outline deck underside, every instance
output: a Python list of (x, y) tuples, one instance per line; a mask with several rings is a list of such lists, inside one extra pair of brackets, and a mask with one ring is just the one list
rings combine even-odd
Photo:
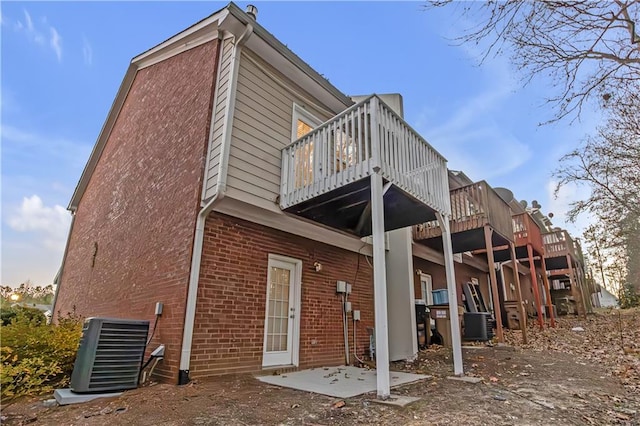
[[(511, 260), (511, 254), (509, 249), (502, 249), (494, 251), (494, 258), (496, 262), (503, 262)], [(522, 262), (527, 261), (528, 266), (528, 251), (526, 246), (516, 246), (515, 248), (516, 254), (516, 258)], [(533, 250), (533, 257), (538, 257), (541, 255), (535, 250)], [(538, 262), (535, 263), (538, 264)]]
[(557, 270), (568, 269), (569, 267), (566, 256), (562, 256), (560, 257), (553, 257), (545, 258), (546, 270), (549, 271)]
[[(453, 253), (460, 253), (477, 250), (484, 249), (486, 248), (484, 232), (483, 228), (474, 229), (451, 234)], [(443, 248), (442, 239), (440, 236), (419, 241), (420, 243), (439, 251), (442, 252)], [(511, 242), (508, 239), (496, 232), (492, 232), (492, 245), (495, 247), (507, 245)]]
[[(284, 211), (306, 218), (333, 228), (341, 230), (361, 237), (370, 236), (372, 232), (370, 203), (371, 197), (370, 178), (365, 178), (295, 205)], [(384, 196), (384, 208), (385, 232), (430, 221), (436, 220), (435, 210), (424, 204), (394, 185), (390, 185)]]

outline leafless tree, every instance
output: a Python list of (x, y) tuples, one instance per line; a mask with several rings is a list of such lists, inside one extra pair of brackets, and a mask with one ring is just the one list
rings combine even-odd
[(626, 267), (627, 273), (625, 281), (640, 295), (640, 84), (631, 84), (623, 96), (616, 96), (609, 98), (604, 109), (608, 116), (604, 124), (598, 128), (596, 134), (589, 137), (577, 148), (563, 157), (555, 174), (559, 182), (556, 190), (565, 185), (585, 185), (590, 188), (590, 195), (585, 199), (574, 202), (568, 216), (571, 221), (581, 214), (588, 213), (595, 220), (594, 225), (585, 233), (585, 237), (592, 245), (597, 244), (612, 256), (618, 256)]
[[(554, 174), (559, 180), (559, 187), (568, 184), (585, 184), (591, 188), (591, 196), (585, 200), (575, 202), (568, 214), (571, 220), (575, 219), (580, 213), (589, 212), (610, 223), (617, 223), (623, 218), (633, 217), (640, 218), (640, 92), (628, 92), (625, 97), (611, 99), (611, 104), (606, 110), (610, 117), (599, 127), (595, 135), (589, 136), (580, 146), (561, 158), (560, 166)], [(634, 86), (640, 91), (640, 85)]]
[(629, 82), (640, 82), (640, 37), (635, 26), (640, 18), (640, 0), (586, 1), (489, 1), (481, 3), (455, 2), (451, 0), (432, 0), (426, 6), (427, 10), (451, 5), (473, 23), (456, 41), (485, 46), (483, 60), (490, 56), (507, 54), (528, 83), (534, 77), (543, 75), (551, 78), (558, 91), (548, 100), (557, 106), (555, 120), (570, 116), (577, 117), (589, 98), (608, 98), (614, 94), (625, 94), (629, 89)]

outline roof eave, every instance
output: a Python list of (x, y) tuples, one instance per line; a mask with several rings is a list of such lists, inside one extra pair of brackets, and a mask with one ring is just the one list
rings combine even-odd
[(227, 20), (227, 16), (232, 16), (243, 25), (251, 23), (254, 27), (254, 34), (262, 39), (276, 51), (317, 84), (325, 90), (335, 99), (334, 104), (338, 103), (346, 107), (352, 105), (353, 101), (334, 86), (289, 49), (231, 1), (226, 7), (221, 9), (150, 49), (134, 57), (127, 70), (101, 130), (96, 143), (87, 162), (67, 208), (69, 211), (75, 212), (104, 149), (105, 145), (130, 89), (136, 74), (139, 69), (162, 59), (163, 53), (182, 47), (189, 42), (190, 38), (196, 39), (206, 33), (219, 30), (222, 22)]
[(346, 106), (351, 106), (354, 102), (350, 97), (343, 93), (309, 65), (293, 52), (262, 26), (250, 17), (235, 4), (232, 1), (228, 6), (229, 13), (244, 24), (251, 23), (254, 27), (254, 35), (258, 36), (264, 40), (275, 49), (284, 57), (326, 90), (330, 93), (338, 100)]

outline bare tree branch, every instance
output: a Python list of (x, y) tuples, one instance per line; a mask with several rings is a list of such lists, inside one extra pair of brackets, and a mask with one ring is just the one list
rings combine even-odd
[[(460, 13), (477, 23), (455, 39), (458, 43), (487, 44), (480, 62), (492, 55), (502, 55), (507, 50), (513, 64), (522, 72), (525, 82), (529, 82), (534, 76), (547, 75), (559, 89), (558, 94), (547, 100), (557, 107), (555, 115), (550, 121), (558, 120), (568, 116), (578, 117), (587, 99), (609, 93), (626, 93), (629, 81), (640, 82), (640, 42), (636, 41), (635, 24), (640, 18), (640, 0), (590, 1), (535, 1), (511, 0), (507, 1), (489, 1), (464, 7)], [(457, 4), (448, 0), (428, 1), (425, 10)]]

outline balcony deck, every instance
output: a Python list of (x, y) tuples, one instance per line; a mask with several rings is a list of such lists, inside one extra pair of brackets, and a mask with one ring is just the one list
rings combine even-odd
[(294, 142), (282, 150), (281, 190), (279, 203), (282, 210), (361, 237), (371, 234), (370, 204), (371, 196), (369, 177), (378, 169), (383, 177), (384, 191), (385, 230), (392, 230), (436, 219), (436, 213), (450, 214), (446, 160), (382, 101), (374, 95), (351, 107)]
[(578, 252), (579, 248), (578, 244), (571, 237), (567, 231), (563, 230), (559, 230), (543, 234), (544, 247), (545, 253), (545, 261), (548, 271), (557, 270), (561, 270), (569, 268), (567, 258), (567, 254), (576, 261), (579, 260)]
[[(483, 180), (470, 185), (455, 189), (450, 191), (451, 208), (452, 212), (451, 219), (452, 244), (454, 253), (477, 250), (485, 248), (484, 227), (488, 225), (494, 229), (492, 243), (495, 248), (513, 242), (513, 227), (509, 205)], [(414, 239), (434, 248), (441, 249), (441, 238), (442, 232), (437, 221), (431, 221), (419, 225), (414, 228)]]
[[(520, 260), (528, 260), (528, 251), (527, 246), (529, 243), (532, 247), (534, 257), (544, 256), (544, 247), (541, 230), (538, 224), (533, 220), (529, 214), (525, 213), (514, 214), (512, 218), (516, 256)], [(495, 260), (501, 262), (511, 259), (509, 249), (497, 250), (494, 254)]]
[(523, 213), (512, 216), (513, 221), (514, 235), (516, 248), (525, 247), (529, 244), (531, 245), (535, 254), (540, 255), (544, 255), (544, 247), (541, 230), (537, 223), (534, 221), (528, 213)]

